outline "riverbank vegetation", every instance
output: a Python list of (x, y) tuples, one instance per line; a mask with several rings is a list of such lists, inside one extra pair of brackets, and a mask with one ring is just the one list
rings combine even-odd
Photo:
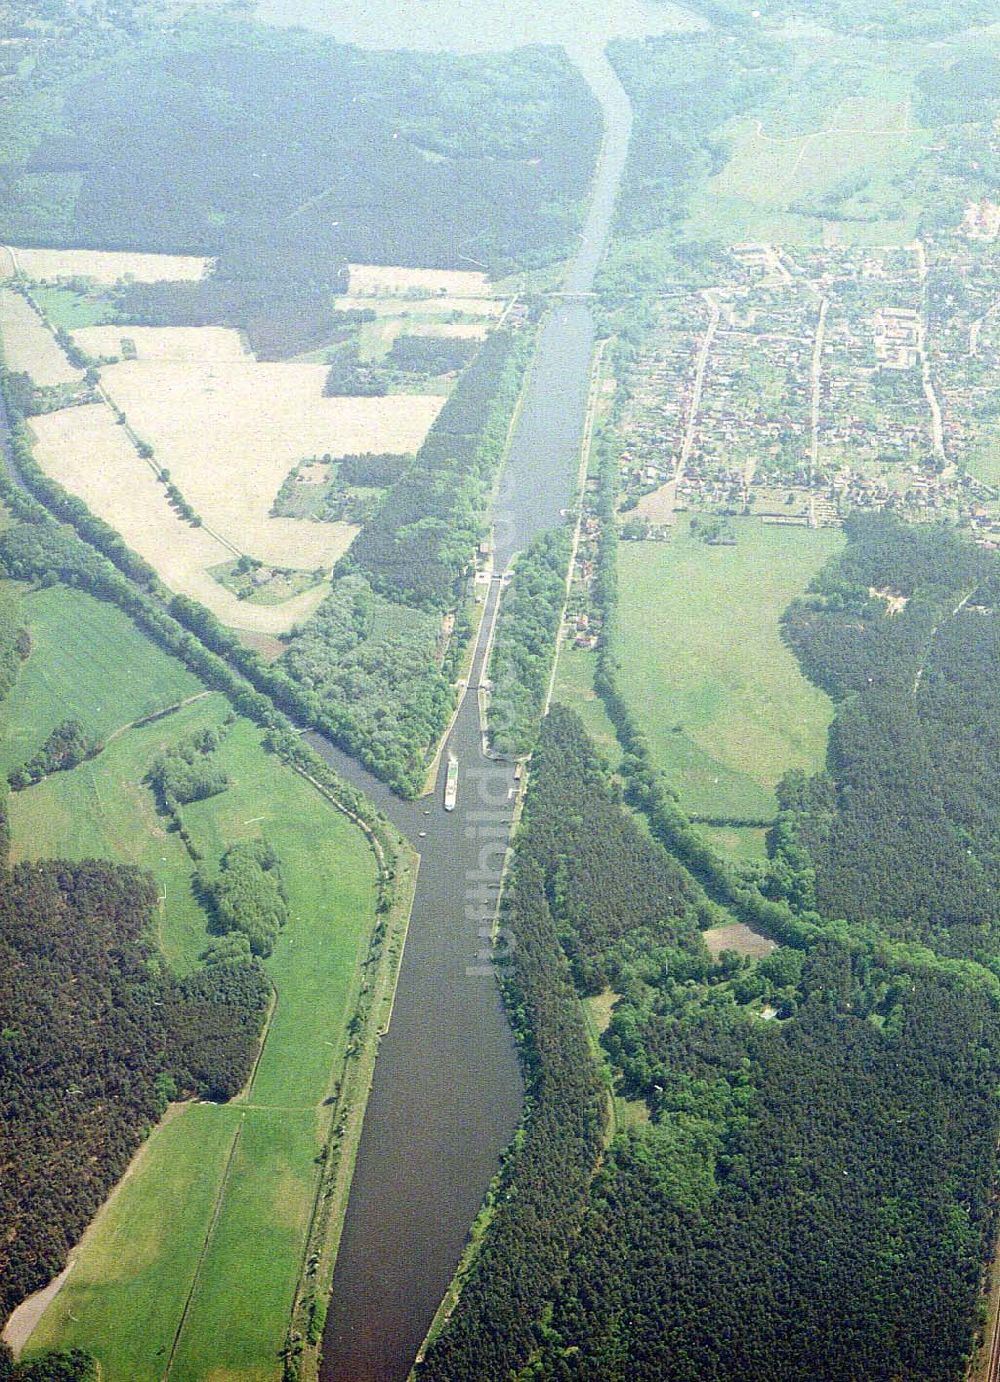
[[(602, 683), (627, 747), (622, 767), (629, 796), (649, 811), (651, 828), (694, 867), (713, 894), (787, 942), (760, 960), (725, 951), (713, 963), (683, 923), (669, 923), (658, 944), (643, 928), (618, 940), (598, 972), (580, 968), (580, 930), (557, 919), (574, 905), (573, 873), (610, 832), (588, 829), (586, 846), (575, 840), (548, 885), (542, 864), (535, 885), (584, 993), (606, 985), (612, 1017), (600, 1041), (610, 1080), (645, 1115), (619, 1131), (592, 1183), (534, 1319), (502, 1335), (521, 1351), (500, 1356), (503, 1366), (530, 1365), (538, 1378), (701, 1378), (708, 1358), (718, 1376), (771, 1377), (776, 1356), (788, 1376), (855, 1377), (860, 1357), (866, 1378), (956, 1376), (969, 1346), (980, 1274), (991, 1249), (998, 1118), (991, 1091), (1000, 1070), (1000, 988), (990, 971), (913, 947), (887, 947), (878, 922), (851, 933), (821, 917), (806, 886), (764, 895), (797, 865), (784, 815), (772, 875), (714, 861), (668, 796), (610, 678), (615, 663), (603, 658)], [(567, 820), (585, 822), (601, 778), (579, 723), (556, 706), (543, 727), (517, 847), (542, 860), (546, 841), (561, 849)], [(432, 1348), (421, 1377), (482, 1377), (464, 1338), (469, 1318), (481, 1313), (475, 1342), (495, 1358), (495, 1330), (506, 1325), (506, 1286), (534, 1256), (534, 1233), (526, 1226), (515, 1250), (506, 1232), (487, 1238), (453, 1316)], [(934, 529), (915, 534), (884, 518), (865, 532), (866, 560), (859, 560), (853, 531), (843, 558), (832, 562), (828, 589), (843, 590), (845, 570), (865, 581), (879, 560), (882, 577), (907, 584), (951, 558), (951, 571), (977, 577), (975, 617), (986, 622), (991, 591), (974, 548)], [(682, 867), (697, 927), (714, 915)], [(532, 1180), (561, 1179), (566, 1165), (553, 1159)], [(633, 860), (628, 880), (639, 888), (646, 870)], [(495, 1254), (506, 1246), (517, 1266), (499, 1267)], [(552, 801), (553, 769), (569, 795)], [(492, 1291), (499, 1303), (493, 1315), (480, 1304)], [(810, 870), (799, 849), (799, 884)], [(605, 910), (602, 884), (588, 890)], [(735, 1331), (742, 1341), (737, 1364), (731, 1344)]]
[(497, 330), (457, 384), (414, 459), (391, 488), (336, 569), (331, 591), (310, 622), (294, 635), (276, 673), (284, 674), (307, 718), (406, 797), (423, 790), (427, 762), (454, 706), (453, 680), (472, 627), (468, 619), (443, 620), (461, 605), (484, 525), (487, 501), (497, 475), (533, 342), (532, 332)]
[(502, 598), (488, 672), (491, 684), (489, 707), (489, 736), (492, 749), (503, 756), (514, 757), (529, 754), (537, 736), (538, 725), (547, 694), (566, 594), (567, 570), (573, 543), (569, 529), (565, 527), (540, 534), (518, 559), (510, 583)]
[[(453, 1312), (417, 1373), (422, 1378), (438, 1380), (504, 1376), (524, 1366), (536, 1345), (539, 1304), (551, 1298), (564, 1274), (605, 1133), (608, 1107), (572, 978), (575, 969), (590, 988), (603, 986), (596, 971), (613, 947), (640, 944), (642, 936), (698, 954), (696, 893), (662, 851), (642, 834), (623, 810), (575, 715), (555, 706), (543, 724), (532, 772), (532, 783), (501, 910), (501, 934), (509, 937), (509, 957), (500, 975), (525, 1068), (528, 1114), (506, 1160), (489, 1229)], [(563, 828), (575, 819), (578, 825), (567, 836)]]

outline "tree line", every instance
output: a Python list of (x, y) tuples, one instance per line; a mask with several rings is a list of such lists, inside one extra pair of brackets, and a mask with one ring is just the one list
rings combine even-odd
[(572, 546), (570, 530), (564, 527), (538, 535), (517, 561), (512, 578), (502, 598), (488, 672), (492, 685), (489, 708), (489, 735), (492, 748), (503, 756), (523, 756), (532, 750), (548, 687), (565, 599), (567, 571)]

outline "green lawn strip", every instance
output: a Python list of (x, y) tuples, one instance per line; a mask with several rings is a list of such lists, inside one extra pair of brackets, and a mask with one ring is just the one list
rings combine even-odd
[(138, 1156), (131, 1171), (99, 1213), (75, 1254), (77, 1260), (65, 1284), (48, 1308), (30, 1339), (29, 1354), (49, 1348), (81, 1347), (93, 1353), (101, 1365), (102, 1382), (150, 1382), (161, 1377), (195, 1271), (241, 1113), (234, 1106), (188, 1105), (156, 1128)]
[(593, 681), (596, 664), (595, 653), (578, 649), (567, 643), (561, 648), (552, 700), (575, 711), (581, 718), (590, 736), (615, 768), (619, 765), (622, 753), (613, 725), (607, 715), (603, 702), (594, 690)]
[(5, 772), (29, 758), (56, 725), (70, 716), (79, 720), (87, 732), (104, 738), (129, 721), (154, 713), (204, 689), (201, 683), (179, 662), (146, 640), (124, 613), (81, 592), (57, 586), (28, 593), (21, 608), (32, 639), (32, 653), (21, 669), (17, 684), (0, 711), (0, 771)]
[(717, 827), (701, 825), (696, 828), (704, 835), (715, 850), (724, 857), (735, 862), (764, 860), (767, 856), (766, 845), (766, 829), (754, 827)]
[(623, 543), (619, 555), (620, 625), (618, 653), (621, 687), (648, 738), (656, 765), (665, 770), (686, 811), (711, 818), (766, 819), (776, 811), (773, 787), (788, 767), (818, 768), (823, 762), (832, 707), (827, 697), (806, 682), (780, 637), (779, 620), (786, 607), (843, 541), (836, 531), (769, 527), (751, 519), (735, 521), (736, 547), (711, 547), (691, 536), (686, 523), (680, 524), (671, 543)]
[(361, 832), (308, 782), (259, 748), (259, 731), (247, 721), (237, 721), (219, 752), (219, 762), (230, 775), (231, 786), (219, 796), (184, 807), (184, 820), (206, 859), (217, 859), (224, 849), (239, 839), (265, 837), (280, 857), (289, 906), (289, 920), (267, 965), (279, 997), (249, 1101), (257, 1105), (318, 1105), (327, 1094), (336, 1048), (341, 1046), (361, 950), (367, 942), (375, 901), (374, 860)]
[[(32, 296), (54, 327), (62, 327), (70, 331), (106, 322), (112, 314), (110, 300), (97, 296), (86, 296), (67, 288), (33, 285), (30, 290)], [(122, 327), (122, 334), (128, 337), (129, 327)]]
[(994, 426), (985, 431), (984, 443), (975, 450), (968, 458), (967, 465), (970, 473), (989, 484), (1000, 485), (1000, 430)]
[(213, 1227), (169, 1375), (171, 1382), (200, 1382), (204, 1379), (272, 1379), (281, 1375), (280, 1351), (285, 1340), (320, 1168), (316, 1161), (321, 1145), (317, 1111), (266, 1110), (250, 1107), (246, 1115), (216, 1222)]

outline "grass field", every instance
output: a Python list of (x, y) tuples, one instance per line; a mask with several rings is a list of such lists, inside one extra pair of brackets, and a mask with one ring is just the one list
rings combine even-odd
[(109, 307), (104, 301), (86, 296), (64, 287), (35, 285), (32, 290), (32, 294), (49, 321), (56, 327), (63, 327), (70, 331), (103, 323)]
[(815, 113), (815, 124), (804, 132), (798, 119), (785, 123), (780, 105), (768, 112), (765, 120), (742, 121), (727, 132), (732, 151), (730, 159), (692, 204), (692, 235), (722, 238), (728, 243), (745, 239), (790, 243), (905, 244), (913, 240), (921, 207), (906, 196), (905, 176), (931, 135), (913, 126), (910, 109), (908, 73), (878, 73), (883, 90), (851, 97)]
[(0, 771), (5, 773), (32, 756), (52, 728), (72, 713), (90, 734), (105, 738), (121, 725), (163, 709), (203, 690), (201, 683), (179, 662), (150, 643), (122, 612), (83, 593), (58, 586), (33, 592), (22, 601), (22, 615), (31, 635), (32, 651), (8, 700), (0, 706)]
[(665, 770), (687, 811), (704, 817), (771, 818), (776, 808), (772, 787), (789, 767), (815, 768), (822, 765), (833, 707), (827, 697), (806, 682), (779, 636), (779, 617), (843, 540), (836, 531), (772, 528), (748, 518), (735, 521), (738, 543), (736, 547), (710, 547), (691, 536), (687, 522), (678, 524), (671, 543), (622, 543), (619, 554), (620, 662), (619, 684), (648, 737), (656, 765)]
[(712, 927), (702, 933), (703, 938), (714, 960), (724, 950), (729, 950), (754, 959), (762, 958), (773, 952), (778, 947), (776, 942), (753, 931), (743, 923), (734, 923)]
[[(278, 996), (251, 1090), (231, 1105), (186, 1104), (153, 1132), (132, 1169), (77, 1248), (72, 1271), (31, 1338), (29, 1349), (81, 1345), (99, 1357), (104, 1382), (136, 1382), (163, 1376), (170, 1356), (172, 1379), (276, 1379), (320, 1167), (316, 1160), (332, 1110), (324, 1103), (339, 1067), (374, 912), (374, 863), (361, 833), (300, 777), (262, 750), (257, 727), (238, 719), (218, 753), (232, 783), (221, 795), (184, 808), (185, 823), (206, 859), (213, 862), (235, 840), (265, 835), (281, 857), (291, 915), (267, 966)], [(207, 941), (206, 915), (192, 892), (193, 865), (176, 834), (167, 832), (142, 779), (158, 750), (204, 724), (219, 723), (229, 711), (224, 699), (213, 693), (154, 723), (116, 735), (98, 758), (11, 797), (14, 858), (100, 855), (143, 865), (153, 872), (162, 897), (158, 925), (163, 950), (178, 970), (194, 966)], [(55, 589), (29, 594), (23, 603), (36, 648), (24, 668), (12, 709), (32, 716), (33, 733), (43, 733), (74, 699), (90, 645), (111, 650), (103, 664), (104, 681), (125, 725), (136, 705), (166, 705), (192, 681), (149, 643), (125, 636), (119, 613), (81, 593)], [(92, 721), (107, 733), (114, 717), (99, 708)], [(103, 668), (93, 661), (95, 686)]]
[(766, 839), (767, 830), (762, 827), (709, 826), (702, 825), (696, 828), (703, 834), (718, 853), (733, 861), (746, 861), (761, 860), (767, 857)]
[(552, 701), (562, 704), (575, 711), (581, 718), (588, 733), (614, 768), (618, 767), (623, 754), (613, 725), (608, 717), (603, 703), (592, 686), (596, 662), (595, 653), (576, 649), (567, 644), (561, 648)]

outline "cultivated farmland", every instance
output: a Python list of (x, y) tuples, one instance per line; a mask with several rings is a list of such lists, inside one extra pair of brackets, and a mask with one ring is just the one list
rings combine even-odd
[(0, 335), (2, 339), (4, 360), (9, 369), (27, 373), (36, 385), (45, 387), (80, 383), (84, 372), (72, 366), (55, 340), (28, 302), (19, 294), (4, 288), (0, 293)]
[(306, 569), (331, 566), (346, 549), (356, 530), (347, 524), (320, 524), (270, 517), (270, 508), (282, 483), (295, 463), (308, 455), (371, 452), (415, 453), (444, 402), (443, 396), (399, 395), (384, 397), (323, 397), (326, 367), (316, 364), (160, 360), (124, 362), (106, 368), (101, 375), (110, 398), (125, 412), (136, 432), (153, 446), (157, 460), (206, 524), (233, 546), (265, 562)]
[(116, 357), (141, 361), (222, 362), (244, 361), (249, 356), (240, 333), (233, 329), (217, 327), (181, 327), (167, 328), (121, 325), (94, 325), (75, 329), (72, 334), (76, 343), (91, 357)]
[(204, 276), (212, 261), (199, 256), (88, 250), (9, 247), (5, 258), (27, 278), (38, 281), (56, 281), (64, 278), (83, 277), (108, 286), (124, 279), (142, 282), (198, 280)]
[(41, 467), (121, 533), (128, 545), (152, 565), (169, 589), (197, 599), (230, 626), (277, 634), (312, 612), (323, 595), (319, 587), (279, 606), (264, 606), (238, 600), (209, 574), (209, 569), (232, 561), (233, 551), (201, 527), (193, 527), (175, 512), (150, 466), (142, 460), (107, 406), (96, 404), (49, 413), (31, 420), (35, 455)]

